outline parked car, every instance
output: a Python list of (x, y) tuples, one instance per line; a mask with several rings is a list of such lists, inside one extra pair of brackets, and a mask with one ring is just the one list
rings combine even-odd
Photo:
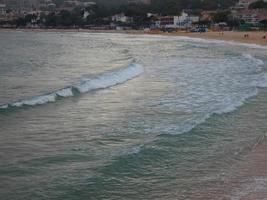
[(207, 32), (208, 30), (209, 29), (202, 27), (197, 28), (191, 29), (191, 32)]

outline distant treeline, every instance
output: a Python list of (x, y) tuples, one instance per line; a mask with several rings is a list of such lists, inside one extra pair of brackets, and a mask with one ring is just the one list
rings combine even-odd
[(257, 1), (253, 3), (250, 4), (249, 8), (252, 9), (267, 9), (267, 2), (262, 1), (264, 0), (261, 0)]
[[(118, 25), (129, 26), (133, 28), (143, 27), (148, 26), (153, 18), (147, 16), (147, 8), (140, 5), (136, 5), (122, 6), (118, 8), (113, 8), (113, 9), (98, 5), (88, 7), (84, 10), (77, 8), (71, 11), (65, 10), (58, 12), (51, 12), (47, 14), (42, 13), (40, 17), (35, 14), (29, 14), (24, 17), (19, 18), (8, 23), (14, 25), (18, 27), (23, 27), (28, 25), (26, 24), (36, 24), (40, 26), (49, 27), (69, 27), (73, 26), (82, 27), (90, 25), (109, 25), (112, 21), (111, 16), (118, 13), (124, 13), (127, 17), (131, 17), (132, 21), (128, 23), (130, 24), (124, 23)], [(90, 13), (87, 17), (85, 13)]]
[[(230, 6), (234, 5), (238, 0), (151, 0), (151, 4), (152, 5), (148, 6), (149, 10), (154, 12), (166, 14), (173, 14), (178, 12), (184, 9), (198, 9), (207, 10), (222, 9), (227, 8)], [(107, 8), (118, 8), (123, 5), (127, 5), (128, 1), (129, 0), (94, 0), (97, 4), (101, 6), (105, 6)], [(65, 0), (54, 0), (54, 1), (58, 6), (62, 4)]]
[(163, 14), (174, 14), (184, 9), (199, 10), (208, 10), (225, 9), (233, 5), (238, 1), (236, 0), (152, 0), (151, 9), (154, 13), (155, 12)]

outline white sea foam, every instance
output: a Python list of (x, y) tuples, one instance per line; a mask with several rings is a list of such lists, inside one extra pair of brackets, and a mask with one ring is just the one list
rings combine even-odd
[(140, 152), (142, 149), (144, 145), (137, 145), (139, 146), (135, 146), (129, 149), (125, 150), (124, 149), (121, 153), (121, 155), (134, 155), (140, 153)]
[(72, 88), (70, 86), (69, 88), (65, 88), (56, 92), (56, 95), (60, 97), (68, 97), (73, 96)]
[(222, 114), (229, 113), (235, 110), (240, 107), (244, 104), (246, 100), (252, 97), (257, 95), (258, 94), (258, 90), (259, 89), (255, 88), (250, 91), (252, 92), (249, 92), (243, 96), (238, 100), (234, 101), (234, 100), (223, 103), (223, 104), (222, 108), (214, 112), (214, 114)]
[(32, 99), (18, 101), (13, 103), (2, 105), (0, 105), (0, 109), (6, 109), (10, 107), (14, 107), (31, 106), (45, 104), (51, 102), (55, 102), (58, 97), (67, 97), (74, 96), (73, 91), (73, 89), (76, 90), (81, 93), (89, 92), (89, 91), (111, 87), (115, 85), (123, 83), (139, 75), (143, 72), (143, 68), (141, 65), (137, 64), (131, 64), (125, 68), (117, 69), (119, 70), (112, 71), (99, 75), (94, 78), (83, 78), (81, 82), (73, 86), (70, 86), (66, 88), (53, 92), (49, 94), (39, 96), (31, 98)]
[(9, 107), (8, 104), (4, 104), (6, 105), (2, 105), (1, 104), (0, 109), (7, 109)]
[(265, 63), (263, 61), (254, 57), (250, 54), (243, 54), (243, 58), (244, 56), (245, 58), (250, 60), (254, 62), (258, 65), (262, 65)]
[(51, 102), (55, 102), (56, 101), (56, 97), (57, 97), (55, 93), (50, 94), (46, 95), (45, 95), (32, 98), (33, 99), (19, 101), (11, 104), (11, 106), (16, 107), (20, 107), (25, 105), (30, 106), (39, 105)]
[[(197, 72), (194, 67), (190, 68), (190, 73), (197, 74), (195, 79), (197, 84), (200, 80), (201, 85), (192, 87), (188, 84), (184, 88), (179, 86), (179, 90), (184, 93), (183, 100), (179, 100), (176, 95), (168, 97), (169, 101), (166, 101), (166, 96), (158, 102), (152, 104), (156, 107), (167, 109), (176, 110), (177, 112), (184, 113), (189, 110), (193, 110), (195, 112), (185, 117), (181, 117), (177, 124), (171, 124), (163, 129), (161, 124), (154, 128), (153, 131), (159, 131), (170, 134), (179, 134), (189, 132), (197, 126), (203, 123), (214, 114), (226, 114), (234, 111), (246, 103), (248, 99), (258, 94), (258, 88), (267, 87), (267, 74), (263, 72), (263, 67), (260, 66), (264, 64), (264, 62), (249, 54), (242, 54), (239, 61), (239, 59), (235, 59), (229, 63), (229, 67), (223, 65), (214, 67), (212, 64), (208, 71), (209, 64), (205, 65), (202, 70), (207, 70), (204, 75), (211, 73), (214, 73), (214, 77), (218, 77), (218, 79), (214, 78), (211, 79), (213, 84), (202, 82), (206, 78), (196, 73)], [(182, 80), (186, 82), (188, 79)], [(229, 72), (227, 74), (226, 68)], [(221, 72), (220, 69), (224, 69)], [(216, 75), (220, 73), (220, 76)], [(221, 78), (222, 82), (220, 84)], [(182, 77), (180, 77), (181, 81)]]
[(256, 87), (255, 89), (243, 96), (240, 100), (236, 101), (232, 100), (228, 100), (223, 103), (222, 104), (218, 110), (218, 108), (205, 114), (201, 117), (198, 117), (194, 119), (192, 119), (188, 122), (182, 125), (177, 127), (173, 130), (166, 130), (166, 132), (170, 132), (174, 134), (180, 134), (189, 132), (197, 126), (203, 123), (208, 119), (214, 114), (218, 114), (218, 115), (230, 113), (234, 111), (240, 107), (250, 98), (257, 95), (258, 93), (258, 91)]
[(98, 89), (102, 89), (116, 85), (127, 81), (139, 75), (143, 72), (143, 68), (141, 65), (135, 64), (131, 64), (129, 67), (115, 71), (109, 72), (97, 77), (93, 78), (87, 78), (89, 79), (83, 78), (82, 82), (72, 87), (78, 90), (79, 92), (83, 93), (94, 90)]
[(265, 74), (262, 74), (260, 79), (255, 82), (255, 86), (262, 88), (263, 88), (267, 87), (267, 73), (263, 73)]

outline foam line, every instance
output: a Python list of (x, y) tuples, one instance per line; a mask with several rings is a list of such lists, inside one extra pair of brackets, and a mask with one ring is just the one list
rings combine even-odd
[(67, 97), (74, 96), (74, 90), (80, 93), (84, 93), (89, 92), (93, 90), (103, 89), (111, 87), (116, 85), (121, 84), (140, 75), (143, 71), (143, 67), (138, 64), (133, 63), (126, 67), (104, 73), (94, 77), (95, 78), (82, 78), (81, 82), (76, 84), (59, 90), (54, 92), (34, 97), (29, 99), (17, 101), (9, 104), (0, 105), (0, 109), (7, 109), (13, 107), (31, 106), (40, 105), (52, 102), (54, 102), (59, 98), (63, 98)]

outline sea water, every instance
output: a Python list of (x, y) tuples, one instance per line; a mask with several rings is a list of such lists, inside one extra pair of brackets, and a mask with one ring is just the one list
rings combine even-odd
[(267, 108), (267, 76), (266, 72), (267, 48), (263, 46), (213, 40), (193, 39), (185, 37), (92, 33), (59, 33), (1, 32), (0, 37), (1, 52), (0, 57), (0, 199), (195, 199), (207, 188), (220, 183), (227, 178), (234, 175), (233, 165), (254, 146), (267, 130), (266, 112)]

